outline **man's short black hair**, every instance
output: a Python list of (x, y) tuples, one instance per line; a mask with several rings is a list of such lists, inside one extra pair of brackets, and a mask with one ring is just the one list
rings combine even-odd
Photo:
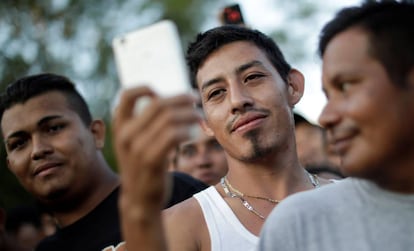
[(275, 42), (269, 37), (259, 31), (248, 28), (235, 25), (226, 25), (211, 29), (203, 33), (198, 34), (195, 41), (189, 45), (186, 57), (190, 72), (190, 76), (193, 87), (197, 88), (196, 76), (199, 69), (203, 64), (209, 55), (223, 46), (230, 43), (240, 41), (245, 41), (250, 42), (255, 45), (264, 52), (267, 57), (279, 73), (284, 81), (287, 82), (287, 78), (290, 71), (291, 67), (286, 61), (281, 51)]
[(294, 117), (295, 126), (299, 125), (300, 124), (311, 124), (305, 117), (300, 114), (296, 112), (293, 113)]
[(357, 28), (367, 33), (369, 41), (369, 49), (368, 53), (382, 64), (393, 82), (402, 87), (406, 85), (407, 81), (407, 76), (412, 69), (414, 64), (414, 3), (390, 1), (375, 2), (369, 1), (358, 7), (353, 7), (345, 8), (338, 12), (332, 21), (327, 23), (320, 34), (318, 53), (322, 58), (330, 41), (338, 34), (350, 28)]
[(33, 75), (21, 78), (7, 86), (6, 90), (0, 95), (0, 122), (3, 118), (3, 115), (6, 110), (17, 104), (22, 104), (32, 98), (51, 91), (57, 91), (61, 93), (65, 96), (70, 109), (77, 113), (85, 125), (88, 126), (92, 123), (92, 117), (86, 102), (76, 89), (73, 83), (68, 78), (54, 74), (48, 73), (41, 73), (43, 74)]

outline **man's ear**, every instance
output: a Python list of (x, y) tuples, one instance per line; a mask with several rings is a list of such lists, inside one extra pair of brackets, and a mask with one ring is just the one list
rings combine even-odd
[(104, 147), (105, 139), (105, 133), (106, 129), (105, 124), (102, 120), (93, 120), (91, 124), (90, 129), (95, 139), (95, 144), (97, 149), (101, 149)]
[(204, 119), (203, 118), (200, 122), (200, 125), (203, 130), (205, 133), (206, 134), (209, 136), (214, 136), (214, 133), (209, 126), (207, 121)]
[(302, 97), (304, 92), (304, 78), (303, 74), (299, 71), (295, 69), (293, 69), (289, 72), (288, 79), (288, 96), (289, 104), (293, 109), (294, 105), (298, 103)]

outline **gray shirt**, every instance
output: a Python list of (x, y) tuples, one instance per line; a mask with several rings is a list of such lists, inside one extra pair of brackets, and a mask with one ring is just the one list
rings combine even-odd
[(287, 198), (274, 209), (265, 223), (260, 238), (258, 250), (263, 251), (275, 250), (280, 251), (286, 250), (293, 251), (348, 251), (352, 250), (365, 251), (403, 251), (414, 250), (414, 194), (408, 195), (394, 193), (382, 189), (373, 183), (365, 180), (348, 178), (335, 184), (327, 185), (315, 190), (298, 193)]

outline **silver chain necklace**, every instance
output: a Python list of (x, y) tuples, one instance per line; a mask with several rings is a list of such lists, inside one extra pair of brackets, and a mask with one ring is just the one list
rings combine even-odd
[[(254, 214), (260, 218), (260, 219), (265, 220), (265, 216), (264, 216), (253, 207), (245, 198), (246, 197), (247, 197), (264, 200), (269, 202), (273, 204), (277, 204), (281, 201), (275, 199), (258, 196), (248, 195), (246, 195), (233, 187), (231, 185), (228, 181), (226, 176), (225, 176), (221, 179), (220, 183), (225, 193), (228, 197), (234, 198), (238, 198), (246, 209)], [(306, 173), (314, 188), (318, 188), (320, 185), (317, 175), (311, 174), (305, 170)]]

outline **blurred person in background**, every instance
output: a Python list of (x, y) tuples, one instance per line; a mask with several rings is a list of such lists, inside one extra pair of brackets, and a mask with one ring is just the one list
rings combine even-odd
[(7, 218), (6, 211), (1, 203), (0, 204), (0, 250), (3, 251), (30, 251), (34, 249), (26, 249), (22, 246), (6, 231), (6, 226), (5, 228)]
[(44, 234), (47, 236), (53, 235), (56, 231), (57, 227), (55, 220), (51, 214), (47, 212), (41, 212), (40, 218), (41, 220), (41, 225), (43, 229)]
[(308, 170), (310, 170), (322, 177), (329, 178), (342, 178), (343, 176), (339, 170), (340, 160), (339, 155), (334, 152), (329, 146), (325, 129), (318, 125), (312, 123), (299, 113), (295, 112), (294, 114), (296, 142), (297, 150), (300, 163)]
[(27, 250), (34, 250), (38, 243), (43, 239), (49, 234), (44, 231), (42, 219), (41, 220), (42, 215), (37, 207), (28, 205), (22, 205), (9, 209), (7, 212), (7, 217), (5, 226), (7, 231), (14, 241)]
[(182, 143), (173, 151), (172, 157), (172, 170), (189, 174), (195, 178), (209, 185), (214, 185), (218, 183), (222, 177), (226, 175), (228, 168), (225, 153), (222, 147), (215, 138), (215, 137), (207, 135), (200, 126), (196, 126), (191, 136), (191, 139)]

